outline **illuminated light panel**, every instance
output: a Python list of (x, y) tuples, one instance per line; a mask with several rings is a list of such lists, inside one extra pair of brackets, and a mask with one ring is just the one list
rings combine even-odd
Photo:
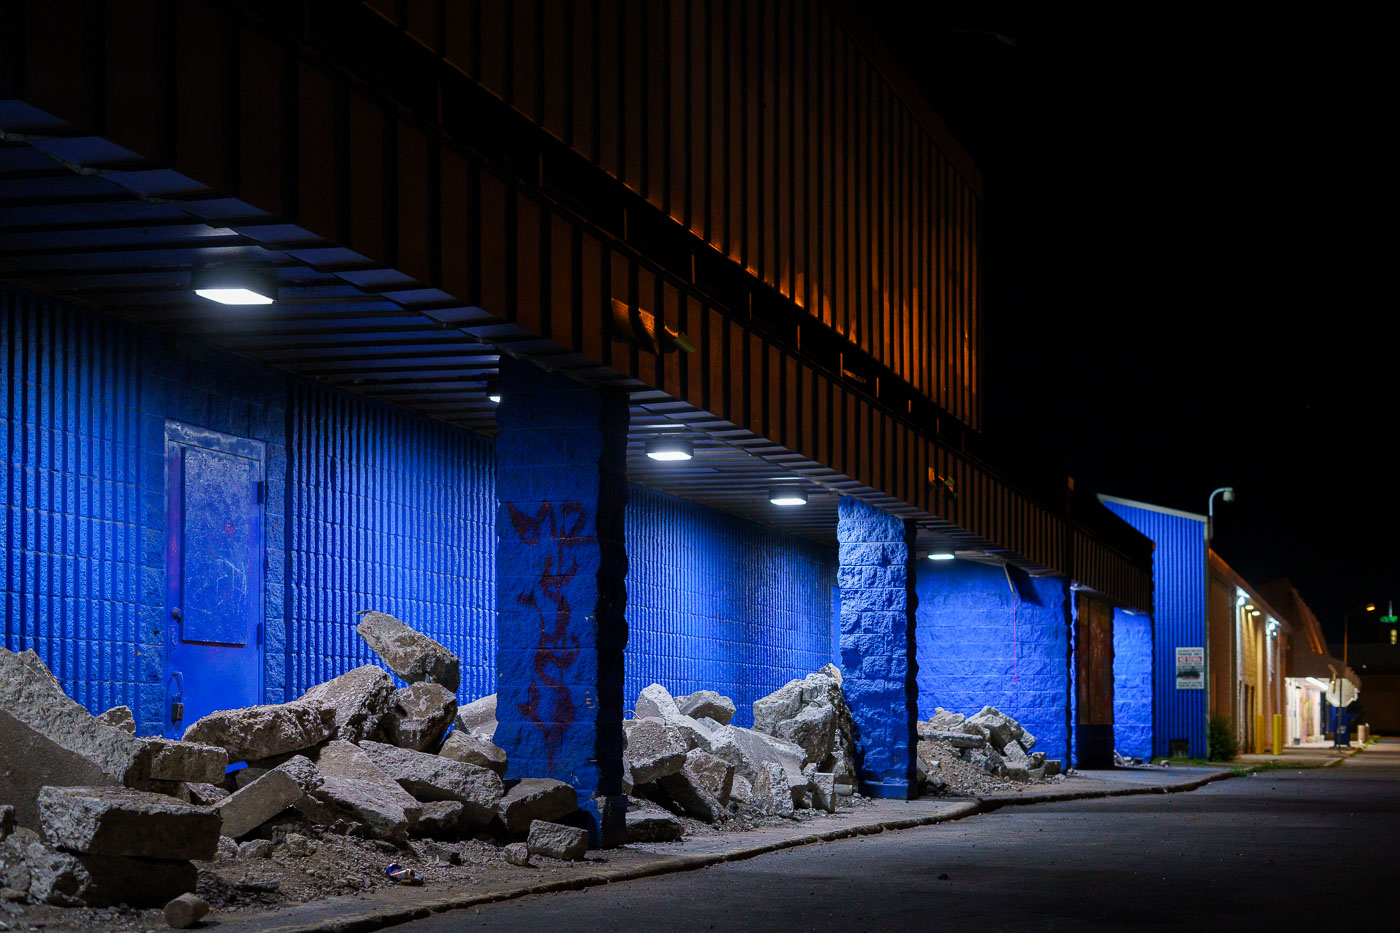
[(807, 504), (807, 496), (805, 491), (797, 487), (789, 486), (770, 486), (769, 499), (771, 504), (784, 507), (799, 506)]
[(266, 305), (274, 303), (272, 298), (247, 288), (204, 288), (195, 290), (196, 294), (206, 299), (227, 305)]
[(693, 459), (693, 444), (689, 438), (673, 435), (660, 435), (648, 439), (645, 446), (646, 454), (650, 459), (661, 462), (687, 461)]
[(928, 559), (935, 561), (946, 561), (956, 559), (956, 555), (952, 552), (940, 551), (928, 553)]

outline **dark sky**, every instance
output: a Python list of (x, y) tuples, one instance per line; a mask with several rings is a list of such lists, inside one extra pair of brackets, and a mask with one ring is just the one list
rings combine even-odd
[(983, 241), (985, 424), (990, 439), (1098, 491), (1201, 513), (1213, 487), (1234, 485), (1238, 502), (1217, 509), (1216, 549), (1256, 585), (1288, 575), (1331, 631), (1358, 601), (1400, 598), (1395, 528), (1400, 512), (1392, 421), (1397, 396), (1394, 354), (1398, 302), (1392, 292), (1395, 192), (1392, 147), (1381, 143), (1395, 123), (1386, 29), (1360, 18), (1227, 18), (1168, 8), (1152, 21), (1076, 14), (997, 15), (983, 5), (928, 4), (863, 8), (983, 170), (985, 192)]

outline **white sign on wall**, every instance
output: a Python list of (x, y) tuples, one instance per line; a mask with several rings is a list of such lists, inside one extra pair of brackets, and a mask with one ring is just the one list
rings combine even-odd
[(1201, 690), (1205, 689), (1204, 674), (1204, 649), (1200, 647), (1176, 647), (1176, 688), (1180, 690)]

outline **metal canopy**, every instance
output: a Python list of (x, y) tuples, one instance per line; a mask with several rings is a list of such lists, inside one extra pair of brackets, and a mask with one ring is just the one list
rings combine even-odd
[[(555, 345), (447, 294), (146, 160), (99, 137), (76, 135), (71, 127), (19, 101), (0, 101), (0, 278), (182, 337), (189, 337), (312, 379), (479, 432), (494, 433), (494, 405), (485, 396), (486, 381), (496, 374), (501, 353), (524, 357), (587, 382), (628, 389), (633, 403), (628, 452), (629, 477), (639, 483), (787, 531), (834, 544), (838, 495), (853, 495), (919, 523), (920, 549), (955, 549), (1004, 559), (1034, 573), (1049, 571), (737, 426)], [(235, 260), (276, 272), (279, 300), (268, 306), (222, 306), (199, 298), (190, 291), (190, 272), (198, 265)], [(693, 438), (696, 457), (688, 462), (656, 463), (643, 453), (648, 436), (683, 429)], [(801, 483), (809, 495), (806, 506), (785, 509), (767, 501), (774, 480)]]

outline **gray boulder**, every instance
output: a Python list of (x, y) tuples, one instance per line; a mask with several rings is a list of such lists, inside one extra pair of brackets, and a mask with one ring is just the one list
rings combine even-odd
[[(790, 785), (801, 784), (805, 755), (803, 748), (785, 740), (753, 730), (726, 725), (725, 737), (733, 741), (733, 748), (727, 744), (712, 743), (712, 753), (735, 765), (737, 771), (754, 784), (765, 763), (775, 763), (784, 769)], [(733, 749), (737, 750), (737, 757), (732, 757)]]
[(782, 766), (773, 762), (765, 762), (759, 769), (753, 784), (753, 800), (760, 808), (767, 812), (779, 815), (791, 815), (794, 811), (794, 791)]
[(680, 713), (693, 718), (708, 718), (720, 725), (725, 725), (730, 723), (735, 713), (735, 706), (733, 700), (712, 690), (703, 690), (675, 699)]
[(433, 755), (381, 743), (366, 741), (359, 746), (377, 766), (396, 780), (400, 786), (418, 800), (424, 802), (447, 800), (463, 803), (463, 821), (473, 827), (485, 826), (496, 815), (496, 808), (505, 791), (500, 777), (489, 769)]
[(634, 711), (637, 719), (652, 718), (665, 720), (677, 718), (682, 715), (676, 701), (662, 685), (654, 683), (641, 690), (636, 702)]
[(431, 838), (446, 838), (457, 834), (464, 824), (463, 816), (464, 805), (456, 801), (432, 801), (421, 805), (422, 811), (416, 823), (415, 835)]
[(456, 718), (457, 728), (492, 741), (498, 724), (496, 715), (497, 697), (495, 693), (473, 701), (460, 708)]
[(677, 772), (684, 766), (688, 749), (686, 742), (675, 729), (660, 719), (636, 719), (624, 722), (626, 741), (624, 759), (634, 785), (648, 783)]
[(133, 712), (125, 704), (110, 708), (96, 717), (99, 722), (125, 732), (131, 735), (135, 735), (136, 725)]
[(455, 729), (447, 736), (438, 754), (455, 761), (487, 768), (504, 777), (508, 763), (507, 754), (487, 738), (461, 729)]
[(444, 646), (386, 613), (365, 612), (356, 628), (358, 634), (392, 671), (409, 684), (424, 682), (440, 684), (454, 695), (460, 684), (460, 660)]
[(151, 754), (148, 774), (152, 780), (186, 782), (208, 784), (221, 783), (224, 779), (229, 759), (227, 751), (222, 747), (185, 741), (178, 741), (159, 738), (145, 738)]
[(725, 813), (724, 805), (715, 791), (722, 791), (727, 800), (732, 784), (734, 767), (697, 748), (688, 753), (685, 767), (677, 773), (661, 778), (657, 783), (683, 812), (692, 817), (711, 823), (719, 821)]
[(353, 742), (369, 738), (379, 726), (391, 703), (395, 690), (392, 677), (376, 665), (362, 665), (333, 679), (312, 687), (301, 698), (303, 702), (331, 708), (334, 716), (332, 735)]
[(535, 819), (529, 826), (526, 844), (529, 854), (567, 860), (579, 860), (585, 856), (588, 846), (588, 834), (586, 830)]
[(41, 660), (31, 650), (17, 655), (0, 646), (0, 750), (0, 787), (5, 801), (14, 805), (19, 826), (38, 827), (37, 796), (43, 786), (67, 786), (136, 785), (148, 776), (150, 754), (146, 743), (122, 730), (103, 723), (65, 695)]
[(280, 813), (296, 804), (306, 795), (320, 786), (323, 780), (307, 759), (299, 756), (267, 772), (215, 804), (213, 809), (223, 817), (222, 834), (237, 839), (243, 837)]
[(526, 778), (517, 782), (500, 797), (495, 813), (508, 832), (517, 834), (529, 831), (532, 823), (542, 821), (547, 823), (567, 816), (578, 809), (578, 794), (571, 785), (557, 780), (538, 778)]
[(840, 671), (830, 664), (800, 680), (791, 680), (779, 690), (754, 702), (754, 730), (792, 741), (804, 750), (804, 760), (836, 775), (838, 783), (854, 783), (854, 724), (842, 690)]
[(810, 783), (812, 790), (812, 801), (815, 808), (831, 812), (836, 812), (838, 796), (836, 788), (835, 774), (819, 772), (812, 776)]
[(309, 795), (298, 802), (297, 807), (307, 818), (320, 825), (332, 825), (338, 820), (361, 824), (374, 837), (394, 841), (401, 840), (421, 817), (422, 805), (383, 769), (378, 766), (363, 749), (342, 740), (333, 740), (315, 752), (315, 765), (323, 780)]
[(1023, 749), (1028, 753), (1033, 750), (1037, 742), (1036, 737), (1023, 727), (1021, 727), (1022, 732), (1017, 740)]
[(682, 771), (691, 781), (700, 785), (723, 806), (729, 802), (735, 774), (735, 766), (709, 753), (696, 748), (688, 753)]
[(210, 912), (210, 905), (203, 899), (192, 893), (185, 893), (169, 901), (163, 908), (163, 913), (167, 923), (171, 928), (180, 929), (192, 927)]
[(394, 692), (391, 703), (381, 722), (378, 734), (389, 743), (399, 747), (416, 751), (437, 751), (457, 712), (456, 696), (443, 685), (431, 682), (417, 682)]
[(813, 703), (803, 707), (792, 717), (778, 722), (771, 734), (788, 741), (802, 748), (804, 752), (804, 763), (820, 764), (827, 761), (835, 747), (837, 735), (837, 711), (832, 705)]
[(152, 858), (209, 860), (216, 855), (222, 820), (220, 814), (210, 809), (192, 806), (162, 795), (116, 787), (45, 787), (40, 792), (38, 803), (44, 837), (56, 847), (77, 854)]
[(680, 821), (669, 815), (658, 810), (636, 810), (629, 808), (625, 817), (626, 839), (628, 843), (677, 841), (684, 836), (684, 826)]
[(530, 852), (527, 844), (518, 842), (506, 845), (503, 850), (503, 857), (508, 864), (524, 867), (530, 866)]
[(117, 856), (79, 855), (53, 850), (37, 843), (29, 846), (25, 860), (30, 876), (29, 894), (32, 901), (63, 907), (107, 907), (122, 904), (137, 908), (160, 907), (175, 897), (194, 890), (198, 877), (196, 867), (189, 861), (146, 859)]
[(297, 701), (289, 703), (248, 707), (212, 712), (186, 728), (184, 741), (216, 746), (226, 749), (230, 762), (250, 762), (308, 748), (330, 738), (334, 727), (334, 709), (316, 704)]

